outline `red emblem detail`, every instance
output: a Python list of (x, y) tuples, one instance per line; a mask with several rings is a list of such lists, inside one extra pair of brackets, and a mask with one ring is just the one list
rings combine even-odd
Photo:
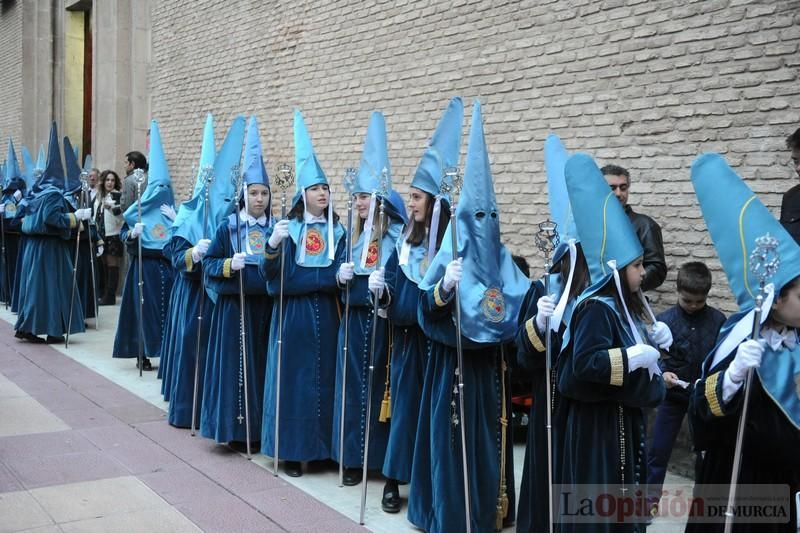
[(372, 268), (376, 266), (378, 258), (378, 246), (377, 241), (373, 241), (369, 244), (365, 266), (368, 268)]
[(306, 253), (310, 255), (317, 255), (323, 252), (325, 248), (325, 242), (321, 233), (316, 229), (308, 229), (306, 236)]
[(165, 239), (167, 235), (167, 231), (165, 226), (161, 224), (157, 224), (153, 226), (151, 232), (151, 236), (157, 240), (161, 240)]

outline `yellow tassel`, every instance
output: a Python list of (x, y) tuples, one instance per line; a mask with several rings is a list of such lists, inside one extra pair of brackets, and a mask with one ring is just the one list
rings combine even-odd
[(381, 403), (381, 408), (379, 418), (379, 422), (387, 422), (391, 417), (391, 399), (389, 390), (385, 390), (383, 399)]

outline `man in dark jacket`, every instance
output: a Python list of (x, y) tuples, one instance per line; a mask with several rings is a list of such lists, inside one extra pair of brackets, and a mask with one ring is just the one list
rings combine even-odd
[(633, 225), (644, 251), (643, 261), (645, 270), (645, 276), (641, 286), (642, 291), (647, 291), (655, 289), (665, 281), (667, 271), (661, 229), (659, 225), (649, 216), (634, 212), (628, 204), (628, 198), (630, 183), (630, 175), (627, 169), (616, 165), (606, 165), (601, 170), (614, 194), (624, 207), (625, 211)]
[[(800, 185), (796, 185), (791, 188), (783, 195), (781, 206), (780, 222), (795, 240), (800, 244)], [(786, 139), (786, 146), (791, 152), (791, 156), (790, 163), (800, 178), (800, 128), (799, 128)]]

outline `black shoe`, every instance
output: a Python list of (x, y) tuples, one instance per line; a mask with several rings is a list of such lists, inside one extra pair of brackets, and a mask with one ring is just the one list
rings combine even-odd
[(48, 344), (60, 344), (65, 342), (65, 340), (64, 336), (55, 336), (47, 335), (45, 342)]
[(286, 461), (284, 465), (284, 469), (286, 474), (291, 477), (300, 477), (303, 475), (301, 462), (297, 461)]
[(31, 333), (27, 332), (25, 334), (24, 332), (22, 337), (23, 339), (35, 344), (42, 344), (46, 343), (46, 340), (39, 337)]
[(25, 333), (22, 332), (22, 331), (16, 330), (18, 331), (15, 331), (14, 337), (18, 339), (25, 339)]
[(401, 510), (401, 503), (397, 480), (388, 479), (385, 483), (381, 505), (384, 512), (395, 514)]
[(362, 469), (358, 468), (345, 468), (343, 475), (343, 484), (346, 486), (353, 486), (357, 485), (361, 483), (363, 474)]
[[(151, 362), (148, 357), (144, 357), (142, 360), (142, 370), (145, 371), (152, 371), (153, 367)], [(138, 369), (139, 368), (139, 364), (138, 357), (136, 363), (136, 368)]]

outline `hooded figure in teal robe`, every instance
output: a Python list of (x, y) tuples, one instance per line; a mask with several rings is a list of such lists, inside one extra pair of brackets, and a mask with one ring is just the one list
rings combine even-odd
[(15, 327), (18, 335), (36, 342), (33, 336), (45, 334), (51, 342), (59, 342), (67, 330), (71, 315), (70, 334), (85, 331), (83, 309), (80, 296), (76, 294), (70, 308), (73, 267), (70, 239), (78, 221), (75, 214), (71, 213), (62, 193), (65, 179), (55, 122), (53, 123), (50, 136), (47, 166), (33, 188), (33, 194), (28, 203), (22, 223), (22, 230), (27, 238), (20, 268), (19, 301), (18, 317)]
[[(346, 376), (343, 464), (347, 468), (357, 468), (356, 478), (360, 477), (363, 464), (368, 394), (369, 366), (373, 325), (375, 332), (371, 402), (370, 437), (367, 468), (371, 470), (381, 469), (384, 461), (389, 427), (389, 420), (378, 421), (385, 388), (389, 340), (388, 320), (374, 316), (373, 294), (368, 288), (368, 279), (371, 273), (385, 266), (402, 229), (402, 216), (389, 200), (392, 191), (385, 122), (382, 113), (374, 112), (371, 116), (366, 136), (363, 155), (353, 188), (353, 194), (371, 195), (367, 218), (360, 221), (358, 213), (354, 213), (354, 230), (359, 227), (363, 228), (353, 243), (352, 258), (355, 273), (350, 283), (350, 308), (346, 372), (343, 366), (345, 330), (343, 320), (339, 328), (336, 379), (332, 434), (332, 456), (337, 462), (340, 455), (339, 436), (341, 426), (342, 378)], [(378, 206), (383, 200), (385, 213), (384, 218), (385, 231), (379, 235), (379, 219)], [(342, 290), (341, 303), (345, 305), (345, 296)]]
[[(500, 222), (484, 135), (480, 103), (476, 99), (473, 109), (463, 187), (456, 211), (456, 227), (448, 226), (440, 248), (418, 286), (423, 292), (418, 317), (421, 327), (431, 342), (426, 370), (409, 495), (408, 519), (416, 526), (428, 532), (466, 531), (466, 507), (461, 449), (466, 449), (472, 532), (492, 532), (498, 519), (501, 523), (515, 504), (501, 485), (513, 486), (513, 474), (509, 479), (506, 468), (511, 460), (502, 445), (504, 426), (502, 417), (510, 412), (503, 389), (507, 385), (503, 345), (513, 340), (517, 329), (517, 317), (530, 282), (513, 262), (511, 255), (500, 241)], [(463, 380), (464, 418), (459, 410), (456, 342), (460, 332), (463, 349), (463, 366), (458, 372)], [(454, 254), (462, 260), (463, 272), (460, 282), (451, 287), (447, 284), (454, 265)], [(457, 290), (460, 302), (461, 332), (456, 331), (454, 316)], [(451, 243), (454, 229), (458, 236), (456, 255)]]
[[(429, 342), (416, 320), (422, 292), (418, 286), (430, 262), (428, 240), (431, 236), (431, 226), (435, 223), (438, 229), (449, 221), (449, 200), (440, 188), (445, 169), (457, 165), (460, 153), (460, 144), (464, 113), (462, 100), (456, 96), (449, 102), (423, 155), (410, 185), (411, 190), (425, 194), (427, 199), (425, 218), (417, 223), (413, 212), (405, 232), (396, 242), (393, 252), (386, 264), (386, 281), (391, 297), (388, 313), (393, 330), (393, 344), (390, 369), (390, 387), (391, 409), (390, 430), (383, 473), (390, 481), (384, 489), (384, 510), (400, 509), (398, 482), (407, 483), (411, 482), (415, 443), (420, 415), (420, 406)], [(432, 214), (438, 197), (439, 205), (437, 217)], [(440, 241), (444, 230), (431, 237)], [(430, 217), (427, 213), (428, 204), (435, 204), (430, 206)], [(438, 245), (435, 241), (433, 251), (434, 255)]]
[[(272, 223), (269, 209), (270, 201), (266, 202), (266, 212), (249, 214), (245, 196), (252, 187), (263, 186), (269, 195), (269, 179), (264, 167), (257, 121), (251, 116), (247, 131), (243, 180), (245, 189), (239, 204), (242, 208), (238, 216), (230, 214), (218, 228), (203, 261), (203, 269), (208, 293), (213, 294), (216, 301), (210, 319), (203, 383), (203, 398), (200, 422), (200, 434), (221, 443), (232, 442), (243, 443), (247, 441), (246, 412), (249, 418), (251, 443), (260, 439), (268, 338), (268, 326), (272, 304), (264, 280), (259, 271), (259, 263), (265, 249), (266, 237)], [(237, 166), (241, 144), (239, 133), (238, 142), (225, 143), (218, 157), (214, 168), (223, 174), (223, 165), (230, 165), (229, 170)], [(247, 386), (245, 391), (242, 337), (240, 327), (242, 314), (246, 328)], [(233, 270), (233, 256), (238, 253), (246, 254), (243, 269)], [(240, 276), (244, 294), (244, 310), (240, 305)]]
[[(270, 340), (264, 398), (264, 416), (262, 430), (262, 453), (274, 458), (275, 448), (275, 433), (278, 339), (282, 339), (279, 458), (288, 462), (323, 460), (331, 459), (331, 444), (337, 347), (335, 341), (339, 326), (336, 273), (345, 256), (345, 231), (334, 212), (330, 197), (321, 215), (313, 215), (306, 204), (306, 194), (311, 187), (328, 188), (328, 181), (318, 161), (300, 111), (296, 110), (294, 116), (296, 190), (288, 218), (288, 236), (274, 247), (268, 243), (260, 267), (273, 303), (269, 332)], [(282, 333), (279, 329), (281, 254), (285, 253), (283, 269), (284, 284)], [(299, 473), (299, 464), (289, 465), (293, 473)], [(274, 232), (274, 225), (268, 233), (268, 240)]]
[[(641, 317), (644, 304), (639, 288), (628, 284), (626, 266), (633, 264), (643, 276), (641, 264), (642, 248), (632, 226), (592, 158), (585, 154), (575, 154), (567, 160), (565, 168), (566, 185), (573, 214), (592, 283), (577, 299), (568, 327), (564, 333), (557, 368), (558, 391), (566, 401), (563, 423), (559, 421), (554, 470), (564, 490), (554, 493), (555, 517), (559, 532), (644, 531), (647, 510), (641, 505), (637, 515), (626, 517), (625, 523), (616, 523), (616, 517), (599, 516), (581, 517), (580, 521), (570, 521), (575, 513), (576, 500), (584, 496), (596, 498), (603, 494), (619, 496), (643, 493), (646, 480), (646, 423), (644, 409), (656, 407), (664, 398), (665, 387), (657, 365), (658, 352)], [(660, 343), (666, 347), (671, 341), (671, 336), (664, 324), (669, 342), (658, 337)], [(586, 487), (600, 492), (584, 495), (578, 490)]]
[(148, 357), (160, 357), (164, 324), (167, 320), (168, 306), (174, 275), (170, 262), (164, 255), (163, 250), (169, 241), (171, 221), (161, 212), (161, 205), (175, 205), (169, 172), (157, 122), (151, 121), (150, 137), (149, 170), (146, 188), (141, 194), (141, 205), (143, 232), (138, 238), (142, 241), (143, 316), (140, 317), (138, 274), (139, 264), (137, 238), (133, 231), (138, 221), (137, 202), (132, 203), (123, 215), (125, 221), (120, 233), (121, 240), (127, 243), (129, 265), (123, 290), (113, 352), (115, 358), (138, 358), (140, 337), (139, 323), (142, 319), (144, 369), (153, 369)]
[[(798, 494), (800, 490), (800, 346), (798, 342), (798, 324), (779, 322), (773, 313), (780, 298), (795, 299), (800, 272), (800, 247), (744, 182), (718, 154), (703, 154), (693, 162), (691, 178), (707, 226), (732, 291), (741, 311), (729, 318), (721, 331), (714, 349), (708, 355), (702, 367), (702, 376), (695, 386), (690, 402), (689, 414), (696, 448), (705, 452), (696, 484), (695, 497), (703, 498), (716, 488), (730, 484), (739, 421), (744, 404), (744, 379), (733, 378), (740, 363), (739, 347), (751, 338), (755, 316), (755, 298), (759, 291), (759, 280), (752, 267), (756, 239), (768, 235), (777, 240), (776, 254), (767, 254), (767, 259), (779, 258), (779, 268), (768, 277), (761, 321), (760, 340), (764, 348), (759, 364), (752, 373), (752, 381), (741, 453), (736, 505), (781, 504), (781, 513), (768, 510), (776, 520), (754, 520), (751, 507), (749, 519), (734, 519), (733, 532), (795, 532), (798, 516)], [(716, 521), (709, 521), (707, 517), (690, 518), (686, 532), (720, 532), (724, 530), (724, 516), (718, 516)], [(789, 319), (797, 320), (796, 313), (783, 311)]]
[(20, 234), (21, 219), (17, 215), (18, 205), (26, 190), (26, 181), (19, 165), (12, 141), (9, 139), (7, 156), (3, 174), (2, 195), (0, 215), (3, 219), (4, 245), (3, 256), (0, 260), (0, 300), (10, 303), (13, 291), (13, 287), (15, 280)]

